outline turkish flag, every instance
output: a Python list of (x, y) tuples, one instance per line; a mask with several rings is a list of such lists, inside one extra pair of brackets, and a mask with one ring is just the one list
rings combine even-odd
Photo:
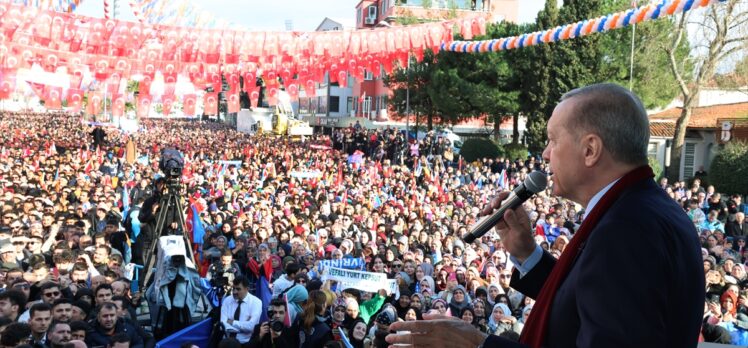
[(236, 113), (240, 111), (240, 98), (238, 93), (233, 93), (235, 94), (229, 94), (227, 100), (227, 108), (229, 113)]
[(206, 93), (204, 96), (204, 114), (211, 115), (217, 115), (218, 111), (218, 106), (217, 93), (213, 92), (214, 93)]
[(72, 89), (68, 89), (67, 99), (68, 107), (72, 108), (75, 113), (79, 112), (82, 106), (83, 95), (83, 91), (79, 89), (74, 89), (70, 88)]
[(124, 115), (125, 107), (125, 98), (124, 94), (114, 94), (112, 100), (112, 115), (118, 117), (120, 117)]
[(196, 95), (192, 94), (188, 94), (183, 96), (183, 111), (184, 115), (189, 116), (195, 116)]
[(0, 75), (0, 99), (8, 99), (11, 93), (15, 90), (16, 84), (16, 75), (15, 71), (5, 70)]
[(101, 93), (97, 92), (88, 94), (88, 100), (86, 108), (86, 113), (89, 115), (98, 115), (101, 111), (102, 103), (103, 99)]
[(62, 105), (62, 88), (60, 87), (49, 86), (45, 86), (44, 96), (45, 106), (48, 109), (52, 109), (57, 110), (61, 109)]
[(170, 114), (174, 101), (175, 97), (174, 94), (170, 94), (172, 95), (166, 95), (162, 96), (162, 113), (163, 115), (168, 117)]
[(137, 117), (140, 118), (144, 118), (149, 116), (151, 107), (152, 100), (150, 95), (139, 95), (137, 99)]
[(150, 92), (151, 80), (147, 79), (144, 79), (139, 82), (139, 95), (150, 95)]

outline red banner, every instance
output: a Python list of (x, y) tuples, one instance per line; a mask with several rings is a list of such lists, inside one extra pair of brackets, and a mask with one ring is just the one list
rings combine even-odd
[(217, 93), (213, 92), (214, 93), (206, 93), (204, 96), (204, 114), (211, 115), (217, 115), (218, 111), (218, 106)]
[(189, 116), (194, 116), (195, 114), (196, 100), (196, 95), (193, 94), (183, 95), (183, 111), (184, 115)]
[(147, 117), (150, 113), (150, 111), (152, 100), (150, 95), (139, 95), (137, 101), (137, 117), (139, 118), (143, 118)]
[(125, 96), (122, 94), (115, 94), (112, 98), (112, 115), (118, 117), (120, 117), (124, 115), (125, 109), (125, 102), (126, 104)]

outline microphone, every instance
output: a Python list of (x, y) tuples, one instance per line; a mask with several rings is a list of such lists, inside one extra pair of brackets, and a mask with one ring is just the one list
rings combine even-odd
[(526, 177), (525, 181), (513, 190), (497, 211), (482, 220), (472, 228), (470, 232), (463, 237), (464, 242), (471, 243), (475, 240), (481, 237), (502, 220), (506, 211), (510, 209), (515, 209), (532, 196), (537, 193), (544, 190), (547, 185), (547, 179), (546, 174), (538, 171), (533, 171)]

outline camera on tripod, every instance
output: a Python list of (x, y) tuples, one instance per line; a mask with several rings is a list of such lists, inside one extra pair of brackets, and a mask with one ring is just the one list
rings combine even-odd
[(173, 179), (179, 179), (182, 174), (184, 166), (184, 160), (181, 154), (178, 150), (170, 148), (162, 149), (159, 164), (159, 168), (168, 178)]

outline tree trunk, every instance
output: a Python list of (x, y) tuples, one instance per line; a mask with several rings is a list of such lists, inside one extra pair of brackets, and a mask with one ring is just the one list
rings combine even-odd
[(500, 131), (501, 117), (499, 116), (495, 116), (494, 123), (493, 131), (493, 135), (496, 141), (500, 141)]
[(430, 131), (433, 129), (433, 113), (430, 113), (427, 120), (428, 120), (427, 127), (429, 132)]
[(670, 182), (680, 181), (681, 156), (684, 143), (685, 137), (692, 110), (691, 104), (693, 99), (688, 99), (684, 105), (682, 112), (676, 123), (675, 132), (671, 149), (671, 155), (670, 166), (668, 170), (668, 175)]
[(519, 120), (520, 116), (519, 113), (515, 112), (513, 116), (513, 127), (512, 140), (512, 144), (519, 144)]

